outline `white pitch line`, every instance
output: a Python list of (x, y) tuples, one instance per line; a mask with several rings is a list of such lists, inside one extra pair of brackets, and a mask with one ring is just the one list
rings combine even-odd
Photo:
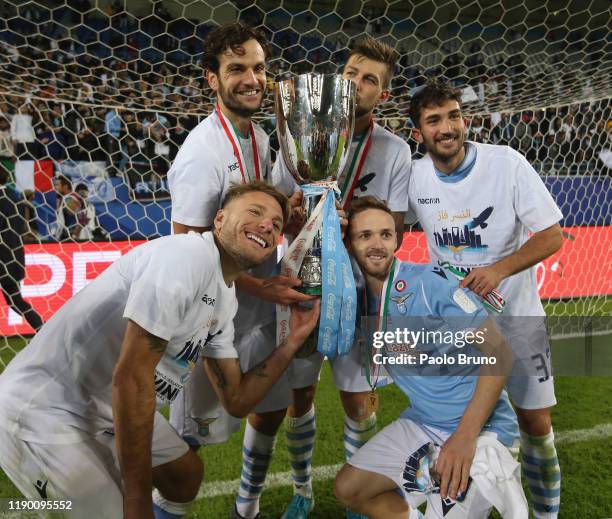
[[(600, 424), (588, 429), (584, 429), (555, 432), (555, 443), (559, 445), (606, 438), (612, 437), (612, 424)], [(240, 479), (218, 481), (209, 483), (205, 481), (196, 499), (197, 501), (207, 498), (211, 498), (236, 493), (240, 484)], [(342, 464), (335, 465), (326, 465), (313, 468), (313, 480), (318, 481), (333, 479), (342, 466)], [(273, 473), (269, 474), (266, 480), (266, 489), (291, 485), (291, 471)]]
[[(240, 484), (240, 478), (233, 480), (221, 481), (206, 483), (205, 481), (196, 499), (210, 498), (229, 494), (236, 493)], [(290, 471), (273, 473), (269, 474), (266, 478), (265, 489), (277, 487), (290, 486), (292, 483)], [(344, 464), (338, 464), (336, 465), (327, 465), (313, 468), (312, 473), (314, 480), (326, 480), (334, 478), (337, 473)]]
[(588, 429), (561, 431), (555, 434), (556, 439), (555, 443), (559, 444), (572, 443), (607, 438), (612, 436), (612, 424), (600, 424)]

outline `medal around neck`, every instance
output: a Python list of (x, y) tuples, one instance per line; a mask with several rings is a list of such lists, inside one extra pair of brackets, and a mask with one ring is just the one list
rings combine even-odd
[[(276, 83), (276, 98), (277, 130), (282, 156), (287, 169), (301, 187), (315, 186), (333, 190), (337, 186), (349, 155), (354, 125), (356, 91), (354, 83), (335, 74), (317, 74), (311, 73), (298, 76)], [(302, 292), (321, 296), (322, 273), (321, 268), (322, 229), (319, 229), (303, 260), (298, 276), (302, 281)], [(321, 201), (323, 191), (319, 189), (305, 189), (303, 203), (306, 219), (310, 217), (314, 209)]]

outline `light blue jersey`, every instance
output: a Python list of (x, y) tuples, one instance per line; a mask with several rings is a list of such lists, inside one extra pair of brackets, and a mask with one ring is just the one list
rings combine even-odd
[[(411, 329), (437, 331), (451, 333), (460, 330), (477, 330), (488, 316), (479, 300), (469, 290), (459, 288), (457, 279), (436, 265), (418, 265), (397, 261), (389, 298), (386, 331), (393, 331), (397, 328), (403, 328), (410, 322)], [(423, 367), (387, 364), (386, 368), (395, 383), (410, 399), (412, 405), (402, 413), (402, 417), (449, 432), (455, 431), (475, 390), (478, 376), (447, 375), (421, 375)], [(499, 440), (510, 447), (519, 436), (516, 416), (510, 404), (505, 390), (503, 390), (495, 409), (482, 430), (496, 432)], [(428, 342), (408, 351), (416, 355), (420, 352), (441, 356), (446, 353), (457, 355), (456, 345), (438, 341)], [(368, 297), (368, 315), (376, 315), (379, 302), (378, 298)], [(396, 356), (407, 351), (401, 348), (385, 347), (385, 356)], [(472, 365), (466, 372), (477, 373)], [(439, 374), (440, 366), (434, 368)], [(454, 366), (453, 373), (459, 373)]]

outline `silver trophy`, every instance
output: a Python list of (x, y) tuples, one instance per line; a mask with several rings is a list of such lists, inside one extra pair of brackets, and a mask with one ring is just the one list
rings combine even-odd
[[(299, 185), (337, 182), (348, 158), (353, 134), (356, 92), (354, 83), (335, 74), (322, 74), (308, 73), (276, 83), (276, 100), (277, 130), (282, 156), (286, 167)], [(321, 230), (319, 230), (312, 246), (306, 253), (298, 274), (302, 281), (301, 292), (321, 296)], [(307, 220), (319, 202), (322, 195), (312, 196), (304, 195), (303, 206)]]

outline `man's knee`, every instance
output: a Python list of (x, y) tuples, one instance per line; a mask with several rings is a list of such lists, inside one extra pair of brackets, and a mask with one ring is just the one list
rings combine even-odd
[(204, 469), (203, 462), (195, 452), (188, 450), (188, 452), (179, 458), (167, 463), (153, 468), (153, 484), (167, 500), (180, 503), (189, 502), (195, 499), (197, 495), (203, 479)]
[(520, 430), (532, 436), (543, 436), (548, 434), (551, 430), (552, 426), (550, 408), (536, 409), (524, 409), (516, 408), (516, 409)]
[(289, 414), (294, 417), (302, 416), (309, 412), (313, 404), (316, 392), (316, 384), (301, 388), (293, 389), (293, 403), (290, 409)]
[(367, 408), (367, 400), (368, 392), (352, 392), (340, 391), (340, 396), (343, 406), (345, 412), (348, 417), (358, 422), (367, 419), (371, 415), (371, 411)]
[(343, 504), (348, 507), (355, 507), (359, 501), (359, 497), (360, 493), (354, 477), (353, 476), (353, 472), (357, 469), (355, 469), (349, 465), (344, 465), (337, 475), (334, 481), (334, 488), (333, 488), (335, 497)]
[(275, 436), (286, 415), (287, 409), (283, 409), (275, 411), (262, 413), (252, 413), (248, 415), (248, 423), (258, 432), (270, 436)]

